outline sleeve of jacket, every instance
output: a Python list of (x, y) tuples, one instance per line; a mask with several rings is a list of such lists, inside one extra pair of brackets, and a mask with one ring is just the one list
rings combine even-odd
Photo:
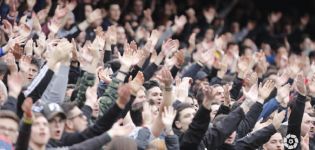
[(269, 114), (271, 114), (278, 108), (280, 104), (279, 103), (276, 99), (277, 98), (274, 98), (268, 101), (268, 102), (264, 104), (262, 112), (261, 112), (259, 117), (258, 119), (262, 118), (265, 119), (271, 115)]
[(301, 126), (302, 120), (304, 113), (306, 98), (306, 97), (299, 94), (298, 94), (296, 99), (293, 103), (292, 107), (291, 108), (291, 113), (289, 117), (288, 124), (287, 134), (285, 135), (289, 135), (289, 134), (294, 136), (295, 135), (298, 140), (298, 144), (297, 147), (300, 147), (301, 133)]
[(145, 69), (143, 72), (145, 80), (146, 81), (148, 81), (154, 74), (156, 70), (157, 72), (158, 66), (154, 63), (152, 63), (146, 68)]
[(19, 117), (21, 117), (23, 116), (23, 112), (21, 108), (22, 105), (26, 97), (30, 97), (33, 99), (33, 103), (34, 103), (39, 99), (40, 99), (42, 95), (46, 89), (52, 78), (54, 74), (54, 72), (53, 71), (49, 69), (47, 65), (45, 65), (40, 71), (39, 73), (27, 88), (25, 91), (21, 92), (19, 96), (18, 95), (17, 109), (17, 113)]
[(73, 145), (69, 147), (69, 150), (89, 150), (89, 149), (93, 150), (97, 150), (102, 148), (102, 146), (110, 142), (111, 141), (111, 137), (106, 133), (103, 133), (102, 135), (92, 138), (80, 143)]
[(237, 137), (240, 138), (244, 137), (249, 133), (251, 132), (255, 125), (257, 120), (258, 120), (259, 114), (261, 113), (263, 105), (260, 103), (256, 102), (250, 109), (246, 114), (245, 117), (240, 123), (237, 130)]
[(149, 144), (150, 140), (151, 133), (149, 129), (145, 127), (141, 128), (138, 132), (138, 135), (135, 140), (136, 140), (137, 145), (138, 149), (139, 150), (145, 150)]
[(202, 106), (201, 106), (194, 117), (187, 131), (181, 136), (180, 141), (180, 149), (197, 149), (208, 128), (210, 121), (210, 111), (205, 108)]
[(177, 74), (180, 69), (178, 68), (174, 65), (171, 69), (170, 71), (172, 75), (173, 78), (175, 78)]
[(99, 105), (101, 106), (99, 106), (101, 111), (100, 112), (100, 116), (101, 116), (105, 113), (106, 113), (108, 109), (112, 106), (118, 97), (117, 91), (118, 89), (119, 84), (122, 82), (115, 78), (113, 78), (112, 81), (107, 87), (105, 91), (101, 97), (99, 98), (100, 100)]
[(241, 121), (245, 116), (244, 112), (242, 108), (238, 107), (233, 111), (225, 118), (222, 121), (218, 122), (216, 126), (209, 129), (204, 138), (203, 141), (208, 150), (214, 150), (220, 146), (222, 144), (223, 144), (227, 137), (231, 135), (236, 130), (238, 126)]
[(92, 108), (90, 106), (84, 105), (81, 109), (82, 113), (86, 116), (87, 120), (90, 120), (92, 117)]
[(243, 80), (237, 77), (233, 80), (232, 90), (231, 88), (230, 93), (232, 99), (237, 100), (240, 96), (240, 89), (242, 88)]
[(191, 67), (190, 65), (188, 69), (183, 72), (182, 77), (190, 77), (195, 80), (197, 72), (202, 69), (202, 66), (197, 63), (192, 64)]
[(168, 150), (180, 150), (179, 140), (177, 135), (170, 135), (165, 137), (165, 142), (167, 149)]
[(103, 60), (104, 64), (112, 60), (112, 51), (110, 50), (105, 50), (104, 55), (104, 56)]
[(118, 107), (116, 103), (113, 105), (112, 106), (104, 115), (98, 119), (94, 125), (89, 127), (83, 131), (79, 133), (69, 133), (64, 136), (63, 136), (61, 140), (63, 144), (62, 146), (68, 146), (79, 143), (86, 140), (100, 135), (110, 129), (112, 126), (118, 119), (123, 110)]
[(82, 76), (79, 82), (80, 82), (80, 83), (77, 94), (75, 100), (78, 106), (81, 108), (84, 104), (86, 100), (86, 96), (85, 96), (87, 88), (90, 86), (93, 86), (95, 81), (95, 74), (90, 73), (86, 72), (84, 72), (83, 78)]
[(222, 104), (221, 104), (219, 108), (215, 117), (221, 114), (229, 114), (230, 112), (230, 107), (226, 106)]
[(1, 110), (8, 110), (12, 111), (16, 113), (17, 111), (17, 99), (11, 96), (8, 96), (8, 99), (6, 101), (3, 105), (2, 107), (1, 105)]
[(61, 65), (58, 71), (53, 77), (47, 88), (43, 94), (41, 98), (42, 101), (46, 103), (50, 103), (54, 102), (57, 103), (61, 103), (64, 101), (65, 93), (67, 88), (69, 69), (71, 69), (67, 66), (63, 65)]
[(23, 121), (19, 131), (19, 133), (16, 144), (15, 150), (27, 150), (29, 146), (29, 142), (31, 135), (31, 130), (32, 124), (28, 123), (25, 122), (23, 118)]
[(240, 139), (236, 141), (235, 148), (237, 150), (251, 150), (256, 149), (263, 145), (264, 143), (268, 142), (268, 141), (272, 135), (276, 133), (277, 131), (272, 124), (259, 130), (251, 134)]

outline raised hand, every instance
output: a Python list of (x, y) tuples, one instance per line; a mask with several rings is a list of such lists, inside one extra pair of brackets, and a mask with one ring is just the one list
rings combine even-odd
[(129, 101), (131, 94), (131, 88), (129, 84), (123, 84), (125, 85), (121, 85), (118, 89), (117, 94), (118, 92), (118, 100), (116, 102), (118, 106), (122, 109), (124, 109), (126, 105)]
[(197, 33), (192, 33), (190, 36), (188, 41), (190, 49), (193, 50), (195, 48), (196, 44), (196, 37)]
[(151, 107), (148, 102), (143, 102), (143, 109), (142, 114), (143, 122), (143, 126), (149, 127), (150, 126), (151, 126), (153, 119), (153, 115), (151, 109)]
[(112, 69), (110, 68), (106, 68), (104, 69), (100, 69), (98, 72), (98, 77), (99, 77), (101, 81), (106, 82), (104, 83), (108, 84), (112, 81), (111, 76), (113, 73)]
[(164, 86), (166, 87), (170, 87), (173, 81), (173, 78), (170, 71), (166, 68), (163, 68), (161, 71), (161, 77), (159, 77), (159, 79), (163, 84), (164, 82)]
[(134, 128), (135, 127), (131, 124), (130, 123), (128, 124), (123, 125), (123, 119), (119, 119), (112, 127), (108, 132), (107, 132), (110, 137), (112, 138), (120, 136), (126, 136), (130, 134)]
[(253, 86), (253, 85), (258, 83), (258, 76), (256, 72), (248, 72), (246, 75), (244, 80), (245, 88), (248, 89)]
[(117, 44), (117, 27), (115, 26), (111, 26), (109, 27), (108, 28), (106, 33), (106, 37), (105, 41), (106, 39), (106, 44), (113, 45)]
[(224, 92), (224, 103), (222, 103), (226, 106), (230, 107), (231, 101), (230, 92), (229, 87), (230, 86), (226, 84), (226, 85), (223, 86)]
[(281, 126), (281, 124), (285, 117), (285, 111), (283, 110), (280, 112), (275, 112), (275, 114), (273, 118), (272, 123), (276, 130), (278, 130)]
[(139, 89), (140, 89), (144, 82), (144, 76), (142, 72), (140, 71), (139, 71), (133, 80), (130, 81), (129, 84), (131, 88), (131, 91), (132, 95), (136, 96), (137, 93)]
[(279, 102), (281, 106), (286, 107), (287, 107), (289, 100), (290, 89), (290, 85), (289, 83), (285, 85), (280, 87), (277, 87), (277, 94), (276, 98), (278, 102)]
[(12, 53), (8, 53), (5, 57), (4, 61), (5, 61), (8, 66), (8, 67), (11, 73), (12, 72), (17, 72), (18, 69), (17, 68), (16, 61), (14, 55)]
[(47, 26), (51, 33), (56, 34), (57, 34), (60, 29), (61, 29), (62, 25), (56, 21), (50, 21), (52, 22), (48, 22), (48, 26)]
[(258, 87), (257, 83), (253, 85), (248, 89), (250, 90), (246, 91), (246, 90), (243, 86), (243, 93), (247, 101), (248, 100), (251, 102), (256, 102), (258, 99)]
[(267, 80), (262, 86), (262, 83), (259, 84), (258, 95), (259, 98), (263, 100), (264, 100), (269, 97), (270, 93), (272, 92), (275, 87), (275, 83), (271, 80)]
[(172, 135), (174, 134), (172, 129), (172, 125), (175, 117), (176, 115), (176, 110), (173, 110), (175, 109), (171, 106), (167, 106), (169, 107), (164, 107), (164, 111), (162, 113), (162, 123), (164, 124), (166, 133), (168, 135)]
[(209, 110), (211, 109), (211, 105), (214, 100), (215, 96), (219, 94), (218, 93), (217, 90), (216, 90), (208, 85), (206, 86), (202, 89), (202, 91), (204, 95), (205, 96), (203, 101), (202, 104), (205, 108)]
[(87, 22), (91, 24), (92, 23), (96, 21), (97, 20), (102, 18), (102, 14), (100, 9), (95, 9), (92, 13), (88, 15), (87, 20)]
[(90, 106), (92, 109), (93, 107), (95, 104), (96, 103), (98, 103), (97, 92), (97, 87), (95, 86), (91, 87), (88, 87), (85, 94), (86, 98), (85, 105)]
[(175, 93), (176, 99), (182, 102), (186, 102), (185, 101), (189, 94), (189, 90), (192, 82), (192, 79), (189, 77), (184, 77), (182, 80), (179, 78), (176, 79), (176, 88)]
[(118, 55), (121, 65), (127, 68), (129, 69), (127, 70), (129, 70), (131, 66), (135, 65), (140, 61), (135, 57), (136, 53), (133, 50), (128, 43), (125, 43), (124, 49), (124, 53), (123, 56), (119, 55)]
[(175, 16), (175, 20), (174, 21), (175, 25), (177, 28), (175, 29), (182, 29), (187, 22), (187, 18), (183, 15), (182, 15), (179, 17)]
[(304, 79), (305, 79), (304, 75), (301, 73), (299, 73), (296, 77), (294, 84), (295, 82), (295, 88), (298, 93), (304, 96), (306, 96), (308, 92), (307, 91), (307, 90)]
[(305, 133), (307, 134), (303, 137), (302, 135), (301, 138), (301, 143), (300, 141), (301, 146), (301, 150), (310, 150), (309, 141), (310, 140), (309, 133)]
[(2, 24), (1, 28), (9, 37), (12, 37), (13, 32), (13, 28), (11, 24), (8, 20), (5, 19), (2, 21), (3, 25)]
[(25, 78), (22, 74), (18, 72), (13, 72), (15, 73), (11, 73), (8, 77), (8, 83), (9, 91), (9, 95), (14, 97), (17, 98), (20, 93), (22, 88), (26, 82)]
[(153, 47), (155, 47), (155, 45), (156, 45), (161, 34), (158, 30), (152, 30), (151, 34), (148, 40), (152, 42)]
[(185, 57), (184, 50), (180, 50), (176, 52), (173, 57), (175, 58), (175, 66), (179, 68), (185, 63)]
[(27, 56), (23, 55), (19, 61), (19, 65), (20, 71), (24, 72), (25, 73), (28, 71), (31, 64), (31, 62), (32, 58), (29, 56)]
[(246, 72), (249, 72), (250, 70), (249, 66), (250, 62), (250, 60), (245, 57), (241, 57), (238, 61), (237, 65), (237, 69), (238, 77), (242, 79), (246, 78), (245, 77)]
[(36, 1), (37, 0), (27, 0), (27, 6), (28, 10), (33, 10), (34, 5), (35, 7)]
[(26, 55), (28, 56), (32, 56), (33, 54), (33, 40), (31, 39), (27, 41), (25, 46), (24, 49)]
[(315, 97), (315, 75), (314, 73), (312, 77), (309, 81), (308, 86), (309, 95), (313, 97)]
[(29, 119), (28, 120), (32, 119), (32, 110), (33, 102), (32, 98), (29, 97), (25, 99), (22, 105), (22, 111), (23, 109), (25, 119)]
[(36, 56), (41, 57), (43, 54), (47, 46), (46, 41), (46, 37), (44, 33), (40, 33), (39, 36), (39, 37), (36, 41), (37, 45), (37, 47), (35, 43), (33, 43), (34, 48), (34, 52)]

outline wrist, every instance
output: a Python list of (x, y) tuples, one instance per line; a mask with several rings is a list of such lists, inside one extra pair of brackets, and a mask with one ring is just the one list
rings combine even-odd
[(110, 42), (107, 42), (106, 40), (105, 45), (105, 51), (111, 51), (111, 46)]
[(120, 69), (118, 70), (125, 73), (128, 73), (130, 68), (129, 66), (125, 65), (121, 65)]
[(9, 96), (11, 96), (15, 98), (17, 98), (20, 92), (15, 92), (10, 90), (9, 92)]
[(238, 78), (243, 79), (244, 79), (245, 75), (243, 72), (238, 72)]

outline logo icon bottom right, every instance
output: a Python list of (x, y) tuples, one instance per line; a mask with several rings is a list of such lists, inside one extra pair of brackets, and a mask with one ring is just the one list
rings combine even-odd
[(298, 140), (297, 136), (292, 134), (288, 134), (284, 139), (284, 146), (289, 149), (292, 150), (290, 149), (295, 149), (297, 146), (299, 141)]

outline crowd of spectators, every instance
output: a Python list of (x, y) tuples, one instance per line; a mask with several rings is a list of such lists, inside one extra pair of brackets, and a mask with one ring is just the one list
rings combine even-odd
[(9, 150), (137, 150), (296, 150), (315, 150), (315, 5), (313, 0), (298, 1), (290, 0), (285, 1), (223, 0), (77, 0), (0, 0), (0, 149)]

